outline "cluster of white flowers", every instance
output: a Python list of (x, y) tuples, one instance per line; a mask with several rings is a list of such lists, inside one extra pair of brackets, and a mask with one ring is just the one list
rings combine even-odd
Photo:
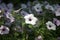
[[(15, 21), (15, 18), (13, 17), (11, 11), (12, 13), (13, 8), (13, 4), (12, 3), (8, 3), (7, 5), (4, 3), (0, 3), (0, 20), (2, 16), (3, 17), (6, 19), (6, 22), (4, 22), (8, 24), (7, 25), (10, 23), (11, 23)], [(0, 33), (1, 35), (6, 34), (8, 34), (10, 30), (9, 27), (8, 27), (4, 24), (5, 25), (0, 25)], [(11, 21), (7, 23), (7, 20), (9, 21)], [(8, 20), (8, 19), (9, 19), (10, 20)]]
[[(20, 9), (13, 12), (19, 12), (20, 11), (21, 14), (22, 14), (24, 19), (25, 19), (25, 22), (26, 24), (31, 24), (33, 27), (35, 24), (37, 24), (38, 18), (37, 17), (36, 18), (34, 14), (32, 14), (34, 10), (34, 12), (36, 12), (36, 13), (42, 13), (43, 12), (42, 6), (44, 6), (45, 7), (45, 9), (47, 9), (53, 11), (55, 13), (56, 16), (60, 16), (60, 6), (59, 7), (57, 7), (56, 6), (54, 7), (52, 5), (49, 4), (46, 5), (45, 6), (43, 5), (38, 2), (37, 4), (34, 4), (34, 6), (31, 8), (31, 10), (30, 10), (31, 4), (28, 4), (30, 7), (27, 6), (26, 4), (21, 4), (21, 8), (23, 9), (20, 11)], [(2, 10), (4, 10), (4, 14), (5, 16), (4, 17), (6, 17), (7, 19), (10, 19), (10, 23), (11, 23), (15, 21), (15, 18), (12, 16), (11, 11), (12, 11), (13, 7), (12, 3), (7, 4), (7, 5), (3, 3), (0, 6), (1, 9), (0, 9), (0, 14), (2, 12)], [(56, 30), (56, 25), (54, 23), (50, 21), (46, 22), (46, 26), (49, 30)], [(0, 34), (8, 34), (9, 33), (9, 28), (5, 26), (4, 26), (3, 25), (0, 27)], [(28, 11), (30, 11), (30, 13), (27, 12), (26, 11), (24, 11), (24, 9), (29, 9)], [(57, 25), (59, 26), (60, 25), (60, 22), (59, 21), (57, 21)], [(41, 36), (38, 37), (39, 40), (41, 38)], [(7, 6), (7, 7), (6, 7)], [(32, 12), (31, 11), (32, 11)], [(57, 19), (56, 19), (57, 20)], [(58, 24), (59, 23), (59, 24)]]

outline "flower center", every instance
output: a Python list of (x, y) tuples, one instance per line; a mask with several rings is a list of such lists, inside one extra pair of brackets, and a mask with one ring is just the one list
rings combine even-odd
[(39, 12), (42, 13), (42, 11)]
[(3, 28), (2, 31), (5, 31), (7, 29)]
[(51, 25), (48, 26), (51, 27)]
[(60, 6), (60, 3), (58, 3), (59, 4)]
[(57, 24), (57, 21), (55, 21), (54, 24)]
[(38, 7), (37, 9), (39, 9)]
[(30, 21), (33, 19), (29, 18), (29, 22)]

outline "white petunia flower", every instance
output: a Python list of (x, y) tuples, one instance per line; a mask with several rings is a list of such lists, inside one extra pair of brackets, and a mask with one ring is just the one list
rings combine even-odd
[(33, 14), (29, 14), (25, 16), (24, 15), (25, 21), (26, 24), (30, 24), (35, 25), (37, 20), (39, 20), (35, 17), (34, 16)]
[(43, 37), (39, 35), (39, 36), (34, 39), (36, 40), (44, 40), (41, 38)]
[(5, 26), (1, 25), (0, 29), (0, 33), (1, 35), (6, 34), (10, 33), (9, 32), (9, 28)]
[(37, 4), (33, 7), (36, 12), (38, 12), (42, 11), (41, 5), (42, 7), (42, 5), (38, 3), (39, 4)]
[(48, 29), (51, 30), (56, 30), (56, 25), (54, 24), (50, 21), (49, 20), (46, 24)]
[(52, 6), (48, 4), (44, 7), (47, 9), (54, 11), (54, 10), (53, 6)]
[(57, 8), (55, 12), (55, 14), (56, 16), (60, 16), (60, 8)]

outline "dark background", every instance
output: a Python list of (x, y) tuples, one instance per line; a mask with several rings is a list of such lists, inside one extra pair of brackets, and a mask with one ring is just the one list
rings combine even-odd
[[(35, 0), (3, 0), (1, 1), (7, 3), (11, 2), (15, 4), (18, 3), (25, 3), (29, 1), (33, 2)], [(38, 0), (41, 1), (47, 1), (53, 3), (60, 3), (60, 0)]]

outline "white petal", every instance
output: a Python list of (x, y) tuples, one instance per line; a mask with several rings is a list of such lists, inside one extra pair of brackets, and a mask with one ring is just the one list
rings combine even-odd
[[(0, 29), (0, 33), (1, 35), (6, 34), (10, 33), (9, 32), (9, 28), (5, 26), (1, 25)], [(5, 28), (5, 31), (2, 31), (3, 28)]]
[[(23, 18), (25, 18), (25, 22), (26, 24), (30, 24), (35, 25), (38, 19), (36, 17), (35, 18), (33, 14), (28, 14), (30, 15), (27, 15)], [(29, 20), (30, 18), (31, 20), (32, 21)]]
[[(46, 24), (48, 29), (51, 30), (56, 30), (56, 25), (54, 24), (50, 21), (49, 20)], [(51, 26), (51, 27), (48, 26), (52, 25)]]

